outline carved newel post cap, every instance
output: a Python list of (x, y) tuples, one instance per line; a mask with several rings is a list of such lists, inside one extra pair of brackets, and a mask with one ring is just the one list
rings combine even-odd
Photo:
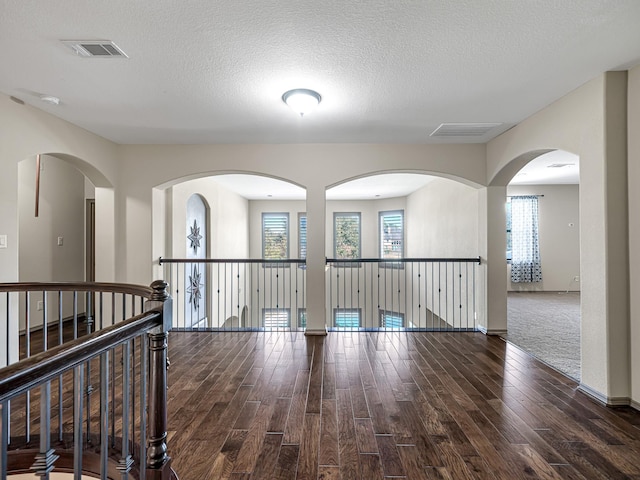
[(157, 280), (152, 282), (150, 286), (153, 290), (149, 300), (159, 301), (163, 301), (170, 297), (167, 291), (168, 284), (163, 280)]

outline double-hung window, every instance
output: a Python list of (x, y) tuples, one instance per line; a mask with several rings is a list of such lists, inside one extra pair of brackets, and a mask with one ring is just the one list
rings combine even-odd
[(399, 312), (395, 312), (381, 309), (379, 311), (379, 323), (382, 328), (404, 328), (404, 314)]
[(281, 328), (290, 328), (290, 309), (286, 308), (263, 308), (263, 325), (266, 330), (276, 329)]
[(262, 247), (263, 259), (268, 260), (284, 260), (289, 258), (289, 213), (262, 213)]
[(339, 328), (352, 329), (356, 329), (360, 327), (361, 319), (361, 310), (358, 308), (335, 308), (333, 313), (334, 321), (334, 327)]
[(306, 213), (298, 213), (298, 259), (306, 259), (307, 255), (307, 218)]
[[(399, 260), (404, 257), (404, 210), (395, 210), (393, 211), (383, 211), (379, 212), (379, 254), (381, 259)], [(388, 265), (399, 265), (399, 263), (389, 263)]]
[(358, 212), (344, 213), (342, 212), (334, 214), (334, 258), (339, 259), (350, 260), (360, 258), (361, 238), (361, 214)]

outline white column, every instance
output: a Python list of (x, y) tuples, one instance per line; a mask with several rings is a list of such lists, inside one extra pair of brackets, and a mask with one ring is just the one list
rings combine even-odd
[(307, 212), (307, 249), (306, 292), (307, 326), (305, 335), (326, 335), (326, 301), (325, 297), (326, 291), (325, 268), (326, 259), (325, 250), (326, 200), (324, 186), (310, 186), (307, 190), (306, 208)]
[[(506, 251), (506, 216), (505, 211), (506, 187), (502, 186), (488, 187), (480, 199), (485, 200), (484, 207), (486, 211), (486, 234), (480, 241), (483, 264), (485, 296), (486, 307), (484, 311), (485, 319), (480, 315), (478, 320), (480, 330), (486, 333), (495, 335), (505, 333), (507, 329), (507, 274)], [(480, 212), (484, 209), (481, 205)]]

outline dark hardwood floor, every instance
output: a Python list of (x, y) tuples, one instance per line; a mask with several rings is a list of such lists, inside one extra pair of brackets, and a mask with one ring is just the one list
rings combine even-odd
[(331, 333), (326, 337), (305, 337), (301, 332), (201, 333), (171, 332), (169, 342), (169, 452), (181, 480), (231, 479), (374, 479), (391, 478), (422, 479), (548, 479), (640, 479), (640, 412), (628, 408), (606, 409), (577, 391), (576, 383), (499, 338), (475, 333)]

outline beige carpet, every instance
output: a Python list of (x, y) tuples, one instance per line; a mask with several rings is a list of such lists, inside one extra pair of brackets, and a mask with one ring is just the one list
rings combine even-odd
[(532, 293), (510, 292), (508, 296), (508, 329), (507, 340), (522, 348), (546, 363), (576, 380), (580, 380), (580, 292), (561, 293), (553, 292), (538, 292)]

